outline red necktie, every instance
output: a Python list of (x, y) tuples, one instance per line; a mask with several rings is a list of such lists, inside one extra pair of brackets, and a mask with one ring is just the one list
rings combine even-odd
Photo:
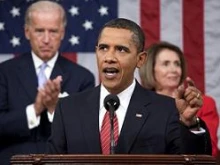
[[(109, 113), (110, 112), (106, 111), (103, 121), (101, 129), (101, 139), (102, 153), (105, 154), (110, 154), (110, 120)], [(118, 136), (119, 132), (118, 125), (118, 120), (116, 115), (115, 113), (113, 121), (114, 127), (114, 137), (115, 145), (117, 145)]]

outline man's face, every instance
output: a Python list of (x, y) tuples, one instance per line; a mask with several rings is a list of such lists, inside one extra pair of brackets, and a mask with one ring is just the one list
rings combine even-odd
[(51, 59), (59, 49), (61, 42), (64, 36), (64, 27), (62, 23), (62, 19), (59, 11), (53, 10), (54, 11), (42, 12), (36, 11), (32, 12), (30, 24), (25, 26), (25, 33), (26, 37), (30, 42), (33, 51), (38, 57), (44, 61), (47, 61)]
[(107, 89), (111, 93), (116, 94), (121, 92), (125, 89), (132, 83), (134, 76), (134, 71), (136, 67), (140, 67), (143, 63), (145, 56), (143, 53), (137, 54), (137, 48), (132, 38), (133, 33), (130, 31), (125, 29), (111, 28), (104, 28), (102, 32), (96, 48), (97, 61), (99, 70), (99, 72), (102, 83)]

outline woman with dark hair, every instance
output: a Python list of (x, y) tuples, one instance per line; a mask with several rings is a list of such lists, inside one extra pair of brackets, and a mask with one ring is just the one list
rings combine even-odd
[[(189, 77), (186, 78), (186, 62), (183, 53), (180, 48), (170, 43), (166, 42), (160, 42), (150, 46), (147, 50), (147, 59), (140, 69), (140, 76), (142, 85), (146, 88), (154, 91), (159, 94), (166, 95), (175, 98), (177, 97), (179, 88), (183, 88), (184, 80), (190, 81)], [(212, 155), (217, 157), (217, 128), (219, 123), (219, 119), (215, 102), (213, 98), (209, 96), (199, 94), (195, 97), (199, 97), (203, 100), (203, 104), (200, 110), (198, 111), (197, 116), (203, 120), (204, 120), (209, 130), (211, 138), (212, 144)]]

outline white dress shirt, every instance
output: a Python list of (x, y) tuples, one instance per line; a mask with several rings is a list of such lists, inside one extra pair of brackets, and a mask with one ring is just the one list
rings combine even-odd
[[(28, 128), (31, 129), (35, 128), (36, 127), (40, 124), (40, 116), (36, 116), (35, 110), (34, 108), (34, 104), (33, 104), (26, 106), (26, 112), (28, 124)], [(51, 60), (47, 61), (47, 66), (45, 70), (45, 74), (47, 78), (48, 79), (49, 79), (53, 69), (56, 61), (58, 57), (58, 51), (53, 58)], [(32, 52), (31, 51), (32, 58), (33, 60), (36, 73), (38, 76), (38, 74), (40, 70), (40, 66), (44, 63), (37, 55)], [(47, 112), (47, 115), (50, 122), (54, 121), (53, 120), (54, 113), (50, 114), (51, 113)]]
[[(116, 110), (116, 114), (118, 119), (119, 131), (119, 135), (124, 121), (124, 120), (130, 100), (134, 90), (136, 83), (135, 79), (134, 79), (131, 85), (123, 91), (116, 96), (118, 96), (120, 101), (120, 105), (118, 109)], [(100, 96), (100, 100), (99, 117), (99, 130), (101, 130), (102, 123), (104, 116), (106, 112), (106, 110), (104, 106), (104, 100), (106, 96), (110, 94), (107, 90), (103, 85), (101, 85)]]
[[(118, 119), (119, 129), (119, 134), (120, 134), (122, 126), (124, 121), (128, 106), (129, 105), (132, 94), (133, 94), (136, 83), (135, 79), (134, 79), (131, 85), (123, 91), (116, 96), (118, 96), (120, 101), (120, 105), (118, 109), (116, 110), (116, 114)], [(104, 106), (104, 100), (106, 96), (110, 94), (105, 87), (101, 84), (100, 96), (100, 100), (99, 117), (99, 129), (101, 132), (101, 128), (104, 116), (106, 112), (106, 110)], [(201, 134), (206, 132), (201, 126), (199, 131), (191, 131), (192, 133), (197, 134)], [(220, 130), (219, 132), (219, 139), (220, 137)], [(219, 148), (220, 146), (220, 141), (219, 143)]]

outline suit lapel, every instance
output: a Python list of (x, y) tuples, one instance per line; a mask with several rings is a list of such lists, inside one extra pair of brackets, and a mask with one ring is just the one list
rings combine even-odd
[(100, 92), (100, 86), (94, 88), (90, 94), (84, 102), (83, 107), (80, 109), (84, 110), (80, 112), (83, 120), (82, 121), (83, 128), (84, 132), (84, 137), (86, 138), (86, 142), (88, 146), (90, 153), (100, 154), (101, 152), (100, 138), (99, 127), (99, 110)]
[(143, 125), (146, 121), (149, 115), (149, 111), (148, 111), (147, 107), (150, 103), (150, 97), (147, 96), (147, 92), (137, 83), (129, 105), (128, 108), (127, 113), (125, 117), (124, 123), (120, 134), (118, 142), (118, 146), (116, 148), (116, 153), (129, 153), (130, 150), (137, 136)]
[(31, 100), (35, 100), (36, 95), (37, 91), (37, 87), (38, 85), (36, 72), (34, 66), (34, 65), (31, 54), (26, 54), (19, 60), (21, 60), (18, 64), (18, 69), (16, 70), (18, 78), (20, 81), (22, 85), (28, 94), (31, 98)]
[[(18, 77), (22, 85), (25, 89), (28, 94), (31, 98), (32, 100), (36, 100), (35, 99), (37, 92), (38, 83), (37, 76), (34, 66), (33, 60), (31, 54), (26, 54), (19, 60), (21, 60), (18, 65), (18, 69), (16, 70), (17, 74)], [(62, 59), (59, 55), (58, 58), (56, 62), (50, 77), (50, 79), (54, 79), (55, 78), (59, 75), (61, 75), (63, 80), (62, 83), (61, 87), (61, 91), (62, 91), (62, 87), (65, 83), (67, 80), (69, 76), (69, 73), (63, 71), (63, 69), (62, 69), (64, 66)]]

